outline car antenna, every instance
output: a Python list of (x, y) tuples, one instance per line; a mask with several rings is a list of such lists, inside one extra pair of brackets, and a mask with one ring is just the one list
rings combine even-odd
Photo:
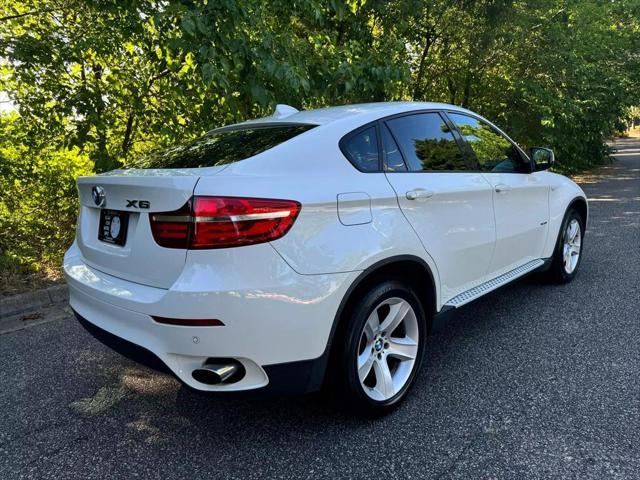
[(291, 106), (284, 104), (277, 104), (272, 115), (273, 118), (282, 119), (299, 112), (299, 110)]

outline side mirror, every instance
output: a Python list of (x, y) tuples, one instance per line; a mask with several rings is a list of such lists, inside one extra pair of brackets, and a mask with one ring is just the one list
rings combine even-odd
[(548, 148), (540, 147), (532, 147), (530, 150), (530, 157), (533, 161), (535, 166), (535, 171), (541, 171), (546, 170), (552, 167), (555, 162), (555, 156), (552, 150)]

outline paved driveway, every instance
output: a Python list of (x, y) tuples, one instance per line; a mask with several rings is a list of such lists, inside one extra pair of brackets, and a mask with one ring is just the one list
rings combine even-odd
[(268, 398), (206, 397), (184, 389), (173, 379), (135, 365), (97, 343), (73, 319), (63, 319), (0, 336), (0, 478), (241, 478), (581, 478), (640, 478), (640, 166), (640, 140), (619, 142), (618, 163), (582, 181), (590, 200), (591, 215), (581, 272), (570, 286), (546, 286), (527, 279), (500, 290), (464, 308), (446, 331), (429, 339), (427, 362), (407, 402), (391, 416), (374, 421), (352, 418), (332, 408), (322, 396), (298, 398)]

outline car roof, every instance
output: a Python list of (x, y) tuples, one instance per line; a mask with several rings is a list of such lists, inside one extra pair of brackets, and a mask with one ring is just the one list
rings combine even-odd
[(369, 119), (373, 116), (378, 118), (414, 110), (439, 109), (454, 110), (463, 112), (468, 110), (449, 104), (433, 102), (417, 102), (403, 101), (401, 102), (385, 102), (344, 105), (309, 110), (297, 111), (291, 107), (292, 113), (281, 115), (275, 114), (271, 116), (247, 121), (221, 128), (226, 129), (240, 126), (263, 125), (275, 123), (325, 125), (341, 120), (356, 120), (361, 117)]

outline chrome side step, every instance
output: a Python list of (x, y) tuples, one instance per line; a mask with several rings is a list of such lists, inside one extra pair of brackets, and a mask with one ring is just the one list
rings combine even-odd
[(500, 287), (544, 265), (545, 262), (541, 259), (537, 259), (529, 262), (497, 277), (459, 294), (447, 301), (443, 306), (455, 307), (459, 307), (476, 299), (483, 295)]

